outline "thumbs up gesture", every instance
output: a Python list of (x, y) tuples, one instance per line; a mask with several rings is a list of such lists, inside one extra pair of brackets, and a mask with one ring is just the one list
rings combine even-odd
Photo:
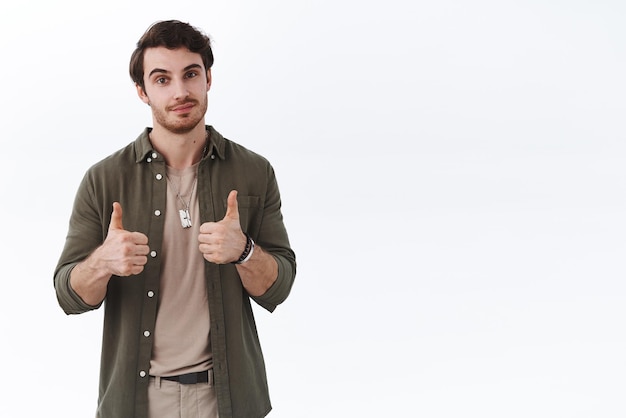
[(104, 264), (109, 273), (119, 276), (126, 276), (135, 275), (141, 273), (147, 261), (147, 255), (149, 251), (148, 239), (145, 234), (138, 232), (131, 232), (124, 229), (122, 222), (122, 208), (120, 203), (116, 202), (113, 205), (113, 211), (107, 235), (105, 241), (99, 250), (100, 259)]
[(223, 219), (218, 222), (208, 222), (201, 225), (198, 238), (199, 242), (199, 249), (203, 256), (207, 261), (219, 264), (226, 264), (237, 260), (245, 249), (247, 239), (241, 228), (240, 224), (236, 190), (232, 190), (229, 194), (227, 200), (227, 210)]

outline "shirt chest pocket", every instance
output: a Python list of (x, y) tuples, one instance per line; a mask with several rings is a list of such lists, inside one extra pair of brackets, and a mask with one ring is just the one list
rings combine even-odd
[(238, 206), (240, 223), (243, 231), (249, 233), (253, 233), (259, 229), (262, 218), (262, 212), (261, 199), (259, 196), (237, 195)]

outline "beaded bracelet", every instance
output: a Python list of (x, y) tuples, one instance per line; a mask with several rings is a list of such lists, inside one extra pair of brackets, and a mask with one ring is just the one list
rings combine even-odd
[(247, 234), (246, 235), (247, 240), (245, 248), (238, 260), (233, 263), (236, 264), (242, 264), (248, 261), (252, 256), (254, 251), (255, 245), (255, 244), (251, 237)]

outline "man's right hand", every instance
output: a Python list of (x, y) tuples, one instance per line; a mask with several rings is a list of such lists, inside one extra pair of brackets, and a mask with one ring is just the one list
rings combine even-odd
[(122, 222), (122, 208), (120, 203), (114, 201), (112, 215), (107, 236), (103, 244), (97, 251), (100, 259), (109, 273), (118, 276), (128, 276), (138, 274), (142, 272), (147, 262), (147, 254), (149, 253), (148, 238), (145, 234), (138, 232), (131, 232), (124, 229)]
[(71, 271), (70, 284), (73, 289), (86, 303), (94, 306), (99, 304), (104, 298), (106, 294), (108, 283), (112, 275), (123, 276), (135, 275), (142, 272), (147, 261), (147, 256), (149, 249), (147, 236), (139, 232), (131, 232), (124, 229), (122, 222), (122, 206), (115, 201), (107, 236), (103, 244), (99, 247), (88, 257), (80, 263)]

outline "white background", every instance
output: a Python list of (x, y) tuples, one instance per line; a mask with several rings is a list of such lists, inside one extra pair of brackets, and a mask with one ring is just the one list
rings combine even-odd
[(143, 31), (156, 20), (176, 18), (203, 29), (214, 39), (215, 64), (207, 118), (222, 134), (268, 157), (277, 171), (286, 223), (298, 258), (298, 275), (291, 297), (272, 314), (256, 309), (260, 335), (267, 362), (274, 417), (626, 417), (625, 223), (626, 3), (608, 0), (278, 1), (98, 1), (2, 2), (0, 33), (0, 95), (2, 276), (0, 289), (1, 417), (92, 417), (96, 406), (102, 311), (67, 318), (56, 303), (51, 276), (62, 247), (75, 190), (86, 168), (134, 139), (151, 121), (149, 109), (137, 98), (127, 70), (129, 57)]

